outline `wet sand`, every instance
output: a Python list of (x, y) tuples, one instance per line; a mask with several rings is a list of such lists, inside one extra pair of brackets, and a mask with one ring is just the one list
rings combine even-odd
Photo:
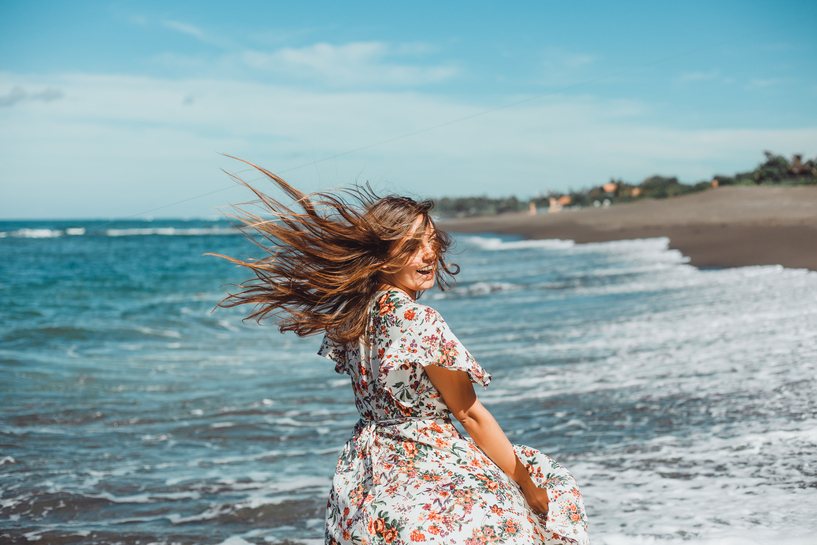
[(495, 233), (520, 235), (533, 239), (570, 239), (580, 243), (667, 236), (671, 246), (689, 257), (691, 264), (701, 268), (715, 268), (778, 264), (791, 268), (806, 268), (817, 271), (817, 186), (765, 187), (723, 187), (680, 197), (659, 200), (651, 199), (599, 208), (588, 208), (535, 215), (520, 213), (458, 219), (444, 222), (443, 228), (452, 233)]

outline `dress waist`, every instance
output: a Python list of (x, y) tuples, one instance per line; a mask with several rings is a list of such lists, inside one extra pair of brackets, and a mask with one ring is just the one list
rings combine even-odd
[(450, 421), (450, 413), (446, 412), (447, 413), (433, 413), (415, 416), (404, 416), (393, 418), (378, 418), (372, 419), (361, 417), (357, 425), (363, 427), (371, 425), (375, 427), (385, 427), (403, 424), (410, 422), (430, 420), (443, 420)]
[[(347, 445), (359, 453), (365, 453), (365, 457), (369, 460), (369, 467), (364, 471), (371, 471), (375, 477), (383, 470), (383, 461), (395, 456), (395, 453), (386, 449), (381, 441), (387, 437), (397, 438), (401, 441), (411, 439), (407, 436), (402, 438), (400, 430), (391, 430), (390, 427), (413, 422), (442, 420), (450, 425), (450, 413), (432, 413), (418, 416), (404, 416), (393, 418), (377, 418), (373, 419), (362, 417), (355, 427), (354, 435)], [(350, 458), (349, 467), (353, 468), (359, 455), (355, 455)]]

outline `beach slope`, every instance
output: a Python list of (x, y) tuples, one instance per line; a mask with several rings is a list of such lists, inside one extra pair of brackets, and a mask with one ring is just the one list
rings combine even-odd
[(677, 249), (690, 258), (691, 264), (703, 268), (717, 268), (756, 265), (780, 264), (786, 267), (817, 270), (817, 186), (780, 187), (758, 186), (739, 186), (718, 188), (670, 199), (647, 199), (608, 207), (588, 208), (535, 215), (520, 213), (458, 219), (444, 222), (443, 228), (452, 233), (488, 233), (515, 234), (534, 239), (570, 239), (580, 243), (642, 238), (669, 237), (671, 248)]

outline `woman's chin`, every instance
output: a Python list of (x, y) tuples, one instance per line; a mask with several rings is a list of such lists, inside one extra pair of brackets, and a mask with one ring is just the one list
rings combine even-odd
[(431, 278), (420, 283), (418, 287), (417, 286), (417, 291), (424, 291), (429, 289), (433, 287), (435, 283), (435, 280), (433, 276), (432, 278)]

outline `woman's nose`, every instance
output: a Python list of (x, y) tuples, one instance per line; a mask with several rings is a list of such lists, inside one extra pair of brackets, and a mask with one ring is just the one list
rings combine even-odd
[(423, 242), (421, 249), (421, 254), (424, 260), (428, 260), (432, 259), (435, 253), (433, 248), (430, 242)]

